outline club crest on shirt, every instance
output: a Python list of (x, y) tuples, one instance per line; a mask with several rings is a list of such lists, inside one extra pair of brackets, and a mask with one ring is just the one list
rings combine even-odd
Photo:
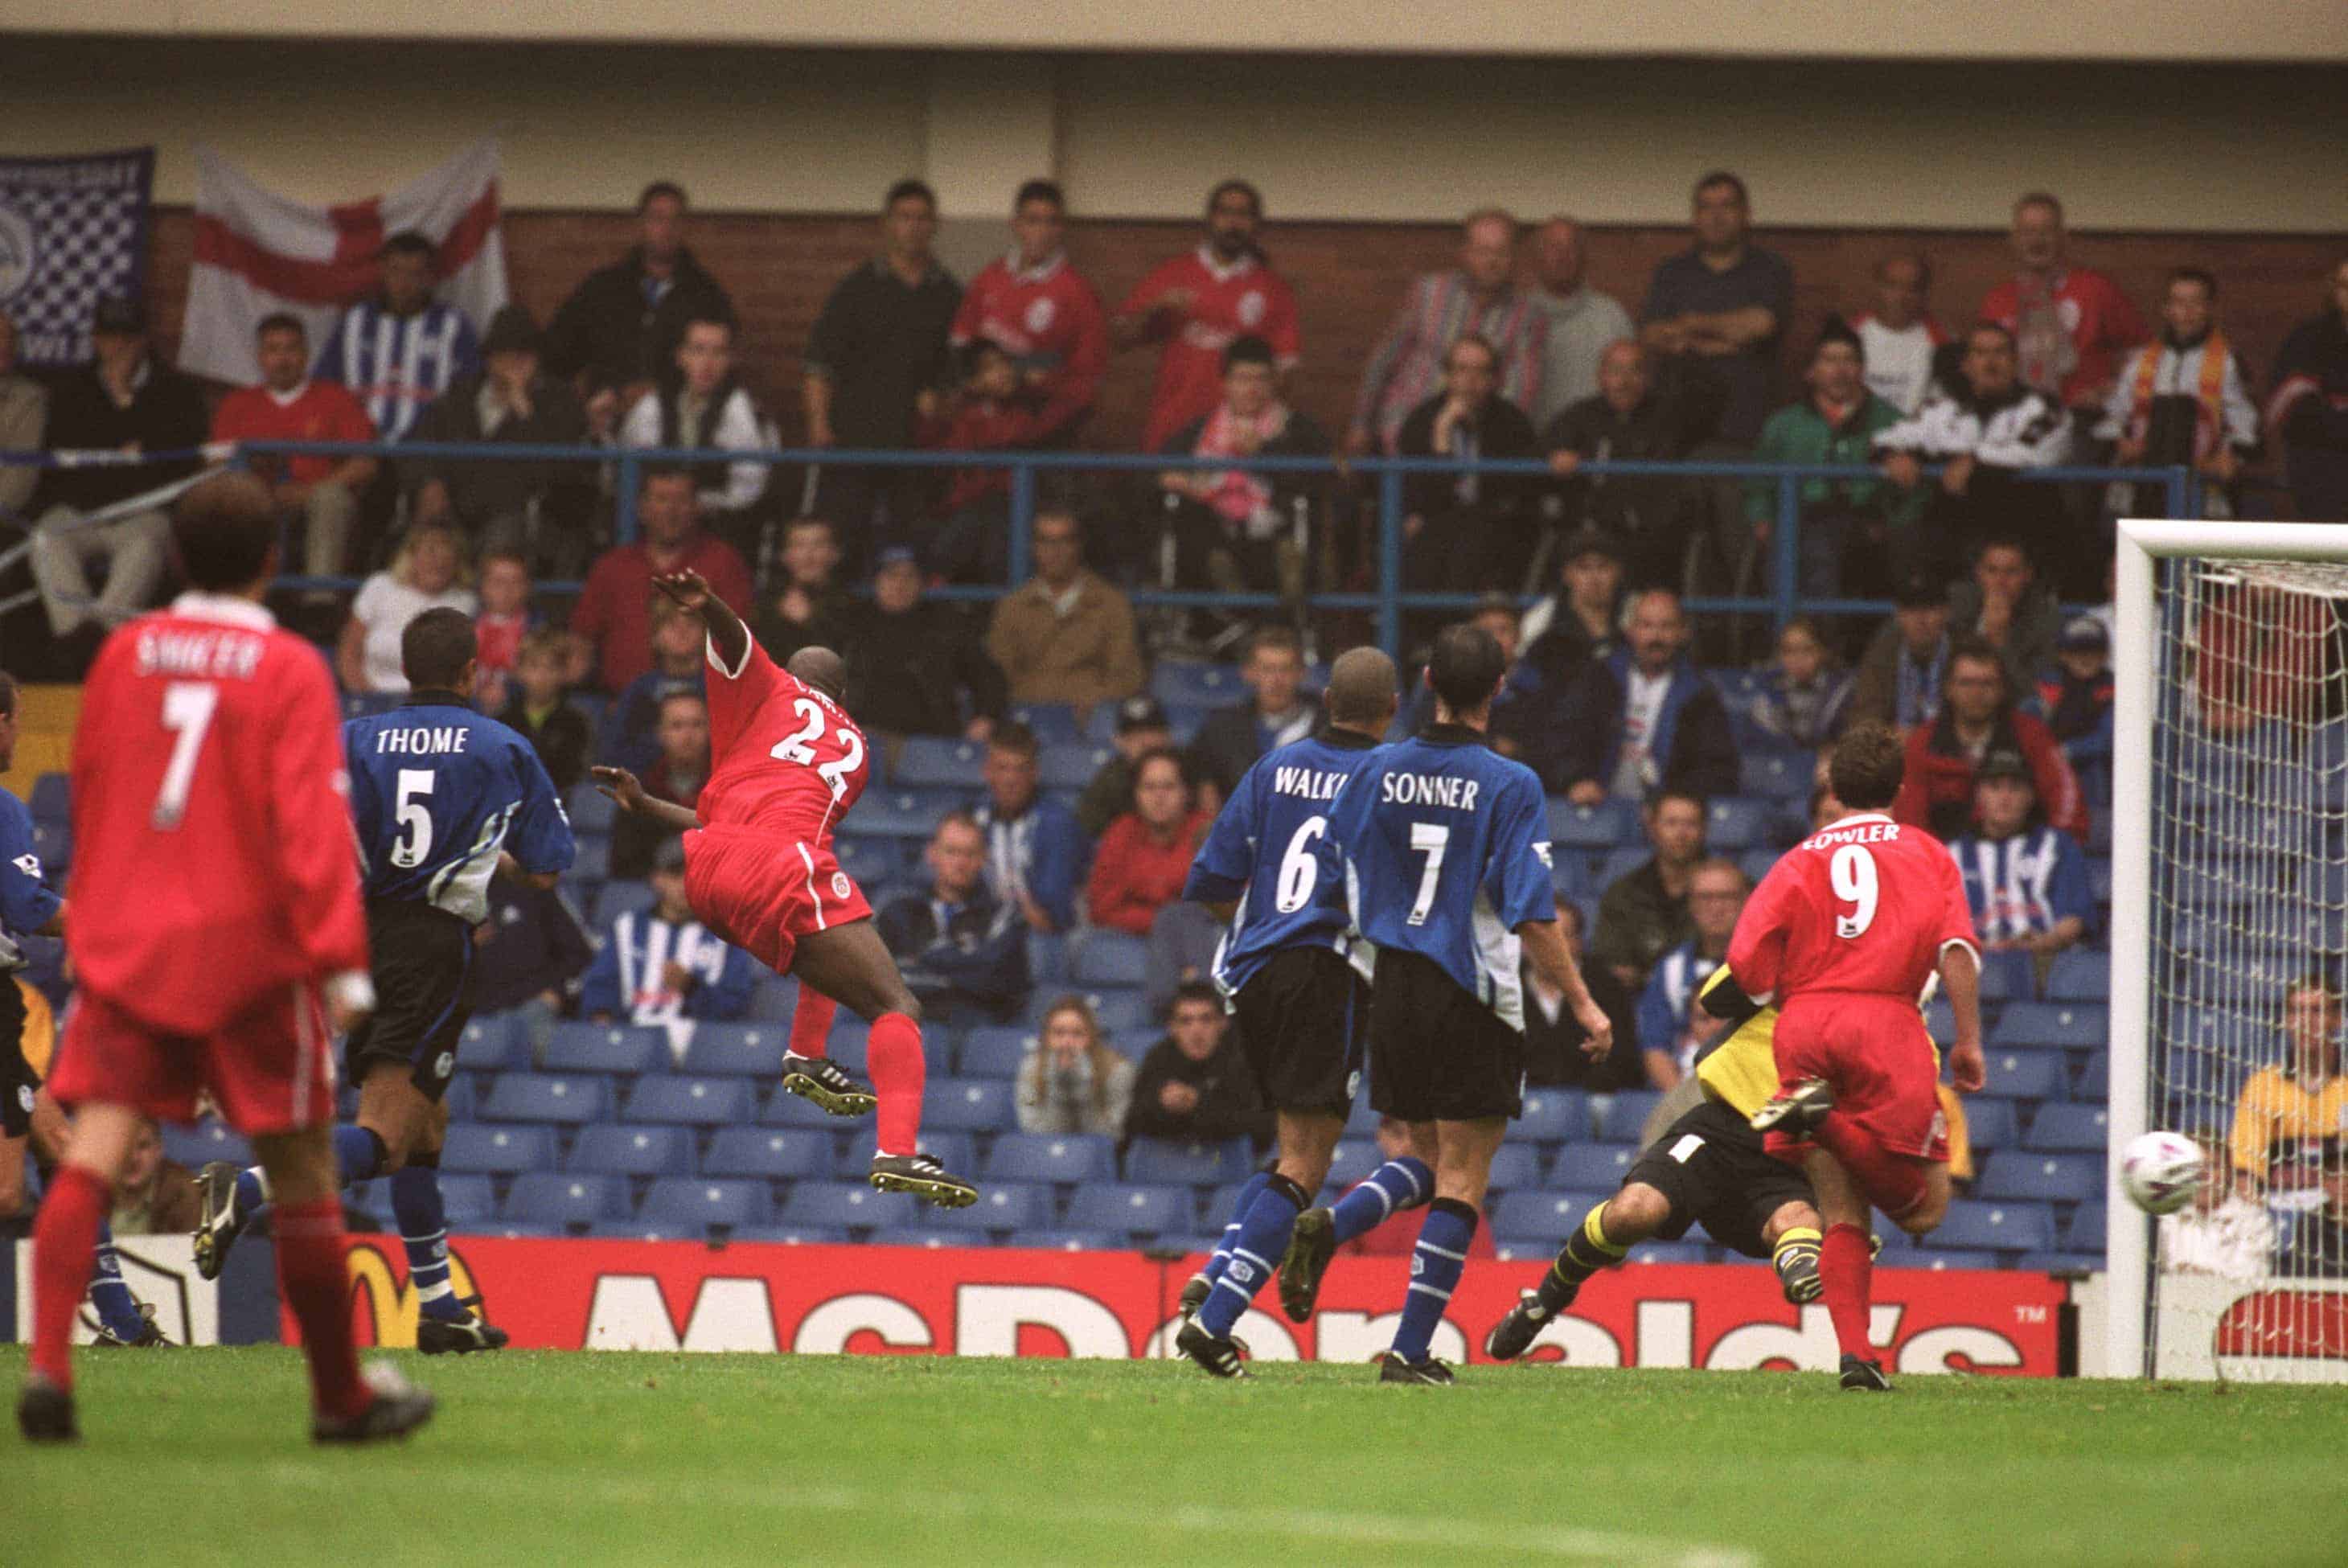
[(1266, 305), (1263, 294), (1260, 290), (1250, 290), (1240, 298), (1237, 308), (1237, 317), (1242, 325), (1251, 328), (1261, 324), (1266, 313)]
[(1046, 330), (1056, 315), (1056, 303), (1051, 297), (1040, 295), (1030, 302), (1024, 315), (1025, 325), (1029, 332), (1039, 334)]
[(835, 898), (844, 902), (850, 897), (852, 887), (850, 881), (843, 872), (834, 872), (831, 880), (831, 886)]

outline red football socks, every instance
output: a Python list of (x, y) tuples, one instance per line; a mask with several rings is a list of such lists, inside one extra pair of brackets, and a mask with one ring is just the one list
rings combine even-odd
[(72, 1386), (70, 1343), (74, 1318), (95, 1269), (98, 1232), (111, 1206), (109, 1184), (92, 1171), (68, 1163), (59, 1168), (45, 1196), (34, 1229), (34, 1340), (30, 1368), (64, 1389)]
[(1878, 1358), (1869, 1336), (1872, 1262), (1870, 1238), (1863, 1227), (1839, 1222), (1828, 1228), (1821, 1246), (1822, 1295), (1833, 1323), (1841, 1354), (1870, 1360)]
[(879, 1152), (889, 1155), (910, 1155), (917, 1151), (925, 1077), (925, 1067), (920, 1026), (902, 1013), (887, 1013), (872, 1021), (869, 1037), (866, 1068), (878, 1099), (876, 1117)]
[(372, 1396), (359, 1377), (351, 1319), (351, 1287), (340, 1202), (332, 1196), (295, 1204), (277, 1203), (273, 1224), (280, 1290), (299, 1324), (312, 1383), (315, 1410), (332, 1419), (349, 1419), (364, 1412)]
[(1814, 1140), (1834, 1156), (1860, 1184), (1873, 1205), (1896, 1221), (1912, 1212), (1926, 1200), (1925, 1166), (1921, 1161), (1886, 1150), (1874, 1133), (1839, 1109), (1828, 1114), (1812, 1134)]
[(790, 1054), (809, 1058), (826, 1057), (828, 1038), (839, 1005), (830, 997), (803, 984), (799, 987), (792, 1018), (788, 1047)]

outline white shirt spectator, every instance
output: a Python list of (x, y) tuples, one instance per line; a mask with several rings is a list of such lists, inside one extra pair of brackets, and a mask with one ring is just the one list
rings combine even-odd
[(1935, 386), (1915, 415), (1876, 434), (1876, 449), (1907, 451), (1928, 462), (1970, 454), (1982, 465), (2012, 470), (2060, 465), (2070, 452), (2070, 423), (2063, 410), (2053, 407), (2042, 395), (2018, 387), (2011, 393), (1985, 400), (1956, 396)]
[(1917, 413), (1932, 384), (1933, 355), (1948, 338), (1935, 322), (1921, 317), (1900, 330), (1888, 327), (1871, 315), (1862, 315), (1851, 324), (1861, 343), (1867, 387), (1906, 416)]
[[(737, 387), (730, 389), (713, 413), (705, 404), (696, 404), (684, 392), (675, 394), (679, 401), (679, 433), (674, 444), (682, 447), (716, 448), (730, 450), (774, 449), (780, 444), (775, 428), (760, 415), (748, 392)], [(725, 484), (698, 489), (699, 503), (706, 511), (737, 512), (755, 505), (766, 492), (771, 467), (761, 462), (736, 462), (726, 466)], [(618, 433), (619, 445), (634, 448), (655, 448), (669, 444), (663, 441), (661, 393), (649, 391), (630, 408)]]
[(2159, 1219), (2158, 1242), (2162, 1270), (2251, 1279), (2267, 1274), (2276, 1236), (2276, 1223), (2264, 1205), (2233, 1193), (2209, 1212), (2192, 1210)]
[(478, 614), (479, 602), (472, 590), (455, 586), (432, 595), (398, 582), (387, 572), (379, 572), (366, 579), (354, 600), (351, 614), (366, 627), (363, 648), (367, 690), (405, 695), (409, 689), (402, 664), (401, 643), (405, 627), (426, 610), (443, 606), (456, 608), (469, 616)]
[(1623, 740), (1611, 792), (1620, 798), (1635, 801), (1643, 799), (1653, 781), (1650, 776), (1649, 738), (1653, 734), (1673, 672), (1668, 669), (1659, 676), (1646, 676), (1634, 665), (1628, 672), (1622, 714)]

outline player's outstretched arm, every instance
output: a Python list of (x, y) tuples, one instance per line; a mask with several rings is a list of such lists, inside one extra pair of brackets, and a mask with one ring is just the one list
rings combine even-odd
[(1529, 921), (1516, 927), (1527, 956), (1544, 981), (1562, 992), (1586, 1035), (1581, 1049), (1593, 1060), (1604, 1057), (1612, 1049), (1612, 1023), (1590, 994), (1557, 919)]
[(1979, 1000), (1980, 960), (1972, 948), (1962, 943), (1949, 943), (1942, 946), (1939, 965), (1940, 981), (1955, 1014), (1955, 1037), (1948, 1057), (1953, 1084), (1961, 1092), (1972, 1093), (1986, 1086), (1986, 1064), (1982, 1047)]
[(681, 606), (702, 616), (721, 664), (729, 671), (737, 670), (749, 645), (749, 633), (740, 619), (697, 572), (689, 569), (654, 576), (654, 586)]
[(613, 800), (622, 810), (652, 818), (683, 831), (699, 828), (699, 820), (693, 809), (649, 796), (635, 775), (624, 769), (598, 766), (591, 769), (591, 775), (599, 791)]

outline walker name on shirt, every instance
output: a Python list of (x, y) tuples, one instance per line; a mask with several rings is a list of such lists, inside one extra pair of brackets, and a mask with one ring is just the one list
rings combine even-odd
[(398, 754), (415, 755), (464, 753), (470, 731), (465, 726), (421, 727), (384, 730), (376, 733), (376, 755)]
[(266, 648), (266, 639), (255, 634), (232, 631), (176, 631), (150, 630), (140, 633), (137, 647), (137, 673), (141, 676), (156, 675), (252, 680)]
[(1333, 800), (1350, 777), (1349, 773), (1293, 766), (1284, 766), (1274, 769), (1273, 793), (1314, 801)]
[(1478, 780), (1446, 775), (1422, 775), (1405, 773), (1389, 773), (1381, 778), (1381, 797), (1385, 803), (1404, 805), (1426, 805), (1462, 811), (1475, 811), (1480, 784)]
[(1825, 848), (1847, 844), (1858, 844), (1896, 841), (1901, 836), (1900, 824), (1887, 821), (1879, 821), (1824, 831), (1815, 835), (1799, 846), (1806, 850)]

